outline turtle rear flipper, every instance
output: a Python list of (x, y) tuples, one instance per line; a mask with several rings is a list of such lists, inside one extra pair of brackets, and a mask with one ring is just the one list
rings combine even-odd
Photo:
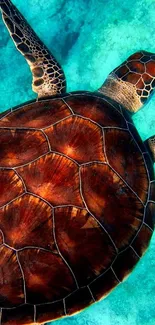
[(11, 2), (10, 0), (0, 0), (0, 8), (2, 12), (2, 17), (17, 48), (25, 58), (30, 66), (31, 72), (32, 70), (33, 80), (32, 87), (34, 92), (38, 93), (38, 97), (40, 98), (53, 95), (60, 94), (66, 91), (66, 82), (64, 73), (61, 67), (45, 45), (43, 43), (32, 29), (28, 23), (18, 10)]

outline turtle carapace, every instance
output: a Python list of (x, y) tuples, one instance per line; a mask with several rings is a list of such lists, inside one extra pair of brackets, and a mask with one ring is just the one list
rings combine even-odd
[(33, 77), (33, 89), (38, 95), (37, 100), (22, 104), (1, 114), (0, 119), (0, 325), (24, 325), (41, 324), (77, 313), (105, 296), (127, 277), (148, 247), (154, 227), (155, 203), (155, 178), (153, 168), (155, 157), (155, 135), (143, 143), (132, 121), (132, 114), (137, 112), (145, 102), (155, 87), (155, 54), (141, 51), (132, 55), (109, 75), (107, 79), (97, 92), (77, 92), (67, 93), (65, 75), (62, 69), (48, 49), (40, 40), (10, 0), (1, 0), (0, 3), (3, 19), (17, 48), (24, 56), (30, 66)]

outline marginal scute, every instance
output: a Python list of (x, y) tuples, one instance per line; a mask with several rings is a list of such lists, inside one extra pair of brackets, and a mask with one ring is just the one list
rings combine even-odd
[(152, 236), (153, 231), (150, 229), (145, 225), (143, 225), (140, 229), (132, 244), (132, 246), (140, 257), (144, 254), (148, 246)]
[[(0, 113), (0, 123), (1, 123), (2, 119), (3, 119), (8, 115), (11, 113), (11, 109), (9, 109), (5, 111)], [(1, 124), (0, 124), (0, 125), (1, 125)]]
[(151, 159), (149, 154), (148, 153), (144, 153), (144, 159), (146, 163), (147, 168), (149, 176), (149, 180), (152, 181), (154, 181), (155, 179), (155, 175), (154, 171), (153, 162)]
[(155, 201), (155, 181), (151, 183), (150, 186), (150, 198), (149, 199), (153, 201)]
[(118, 279), (121, 281), (125, 280), (125, 279), (130, 273), (133, 269), (139, 260), (139, 258), (132, 248), (130, 247), (123, 252), (118, 255), (112, 267)]
[(36, 306), (36, 322), (39, 323), (43, 323), (48, 322), (52, 320), (53, 321), (60, 318), (65, 316), (65, 314), (63, 300), (57, 302), (49, 304), (39, 305)]
[(103, 298), (110, 293), (111, 290), (119, 284), (118, 280), (114, 274), (114, 273), (110, 268), (108, 271), (104, 272), (104, 274), (100, 276), (94, 281), (89, 285), (90, 288), (93, 294), (93, 295), (97, 301)]
[[(89, 287), (84, 287), (86, 288), (82, 288), (73, 293), (68, 297), (65, 299), (66, 307), (66, 313), (67, 315), (71, 315), (82, 310), (90, 305), (94, 302), (91, 294), (88, 288)], [(81, 298), (82, 296), (82, 300)]]
[(143, 158), (142, 154), (129, 133), (125, 131), (119, 130), (114, 130), (108, 129), (110, 130), (105, 130), (105, 143), (106, 153), (109, 163), (116, 171), (127, 183), (134, 191), (145, 204), (147, 200), (149, 181), (147, 175), (147, 171), (145, 166), (145, 162)]
[(142, 138), (140, 136), (133, 123), (133, 120), (131, 125), (131, 123), (128, 124), (128, 126), (129, 130), (134, 142), (137, 147), (139, 147), (139, 149), (141, 152), (142, 153), (146, 151), (146, 150), (143, 140), (142, 142)]
[(76, 97), (75, 96), (71, 96), (67, 98), (65, 98), (65, 102), (69, 105), (76, 115), (77, 114), (78, 114), (87, 118), (88, 118), (104, 127), (108, 126), (109, 127), (121, 127), (126, 128), (126, 122), (125, 120), (115, 107), (107, 100), (102, 98), (98, 98), (94, 96), (85, 95), (80, 95)]
[(24, 189), (23, 184), (21, 180), (17, 175), (15, 171), (7, 169), (0, 169), (0, 207), (1, 207), (17, 197), (23, 193), (24, 193)]
[(81, 167), (82, 191), (84, 199), (89, 210), (100, 222), (105, 228), (111, 236), (115, 243), (117, 248), (121, 249), (129, 244), (129, 242), (134, 236), (138, 230), (142, 222), (144, 210), (143, 206), (140, 202), (132, 192), (125, 184), (112, 170), (108, 165), (104, 164), (94, 163), (89, 164), (89, 165)]
[(39, 304), (43, 303), (52, 302), (63, 298), (76, 289), (76, 285), (73, 277), (70, 270), (61, 257), (57, 255), (50, 252), (44, 251), (40, 249), (32, 249), (24, 249), (18, 253), (20, 262), (23, 270), (25, 279), (27, 296), (27, 302), (33, 304)]
[(27, 304), (18, 307), (14, 309), (3, 309), (2, 316), (1, 325), (23, 325), (23, 321), (24, 319), (24, 324), (29, 325), (35, 324), (34, 323), (34, 306)]
[(4, 246), (0, 247), (0, 307), (8, 308), (17, 306), (23, 303), (24, 303), (24, 296), (23, 279), (21, 271), (18, 262), (16, 254), (10, 249)]
[(45, 132), (50, 140), (51, 150), (56, 151), (62, 153), (75, 160), (79, 163), (84, 163), (95, 160), (100, 161), (105, 161), (105, 157), (103, 151), (103, 136), (102, 131), (97, 125), (92, 122), (81, 117), (73, 116), (74, 117), (69, 117), (63, 121), (61, 121), (57, 124), (46, 129)]
[(144, 220), (146, 224), (147, 225), (153, 230), (154, 229), (155, 221), (155, 203), (151, 202), (148, 202), (147, 207), (146, 205), (145, 218)]
[(55, 123), (64, 118), (71, 115), (71, 112), (61, 99), (57, 99), (55, 100), (49, 100), (39, 101), (39, 105), (38, 106), (38, 102), (30, 103), (32, 104), (25, 105), (19, 109), (13, 110), (13, 112), (7, 116), (4, 115), (3, 119), (1, 120), (0, 121), (0, 127), (21, 127), (42, 128), (47, 127), (54, 123)]
[(40, 247), (56, 251), (56, 249), (52, 231), (53, 227), (52, 214), (52, 210), (50, 206), (40, 199), (31, 195), (26, 194), (20, 198), (15, 200), (11, 203), (3, 208), (0, 213), (0, 226), (4, 234), (5, 239), (5, 243), (12, 247), (16, 249), (20, 249), (26, 246), (33, 246)]
[(55, 225), (56, 239), (60, 250), (62, 254), (71, 266), (74, 272), (78, 282), (82, 286), (87, 284), (102, 273), (110, 264), (111, 260), (114, 259), (116, 252), (114, 247), (108, 236), (104, 230), (92, 216), (85, 210), (80, 209), (73, 207), (69, 207), (65, 208), (55, 208)]
[(69, 159), (60, 155), (54, 153), (50, 153), (27, 165), (17, 169), (22, 178), (23, 178), (28, 190), (29, 191), (45, 199), (50, 202), (53, 206), (60, 205), (69, 205), (67, 204), (77, 205), (83, 207), (83, 202), (81, 197), (80, 190), (79, 170), (77, 165)]
[(0, 129), (0, 153), (1, 151), (0, 160), (0, 166), (5, 167), (16, 167), (20, 165), (25, 164), (44, 154), (49, 151), (49, 149), (47, 141), (45, 137), (42, 133), (41, 131), (30, 130), (18, 129)]

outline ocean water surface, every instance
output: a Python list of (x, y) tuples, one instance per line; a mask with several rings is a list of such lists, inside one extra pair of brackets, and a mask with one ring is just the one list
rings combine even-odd
[[(102, 84), (108, 74), (131, 54), (142, 49), (155, 53), (155, 0), (130, 0), (126, 1), (116, 0), (51, 0), (47, 1), (43, 0), (15, 0), (13, 1), (25, 16), (38, 34), (63, 66), (67, 79), (69, 91), (74, 90), (97, 90)], [(78, 315), (58, 321), (51, 324), (65, 325), (155, 325), (155, 234), (152, 238), (150, 246), (147, 252), (138, 264), (128, 279), (117, 287), (107, 298), (87, 309)], [(0, 19), (0, 112), (36, 97), (35, 93), (31, 91), (31, 73), (25, 60), (16, 49), (8, 33)], [(143, 140), (155, 134), (155, 93), (146, 105), (133, 118), (136, 126)]]

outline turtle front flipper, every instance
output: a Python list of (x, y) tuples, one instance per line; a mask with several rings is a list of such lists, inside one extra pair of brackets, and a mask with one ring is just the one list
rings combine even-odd
[(53, 56), (48, 49), (38, 37), (31, 27), (15, 6), (11, 2), (10, 0), (0, 0), (0, 8), (2, 12), (2, 17), (17, 48), (24, 56), (30, 66), (32, 72), (33, 78), (32, 88), (34, 92), (38, 93), (38, 97), (40, 98), (57, 94), (60, 94), (66, 91), (66, 82), (64, 73), (62, 69), (56, 60)]
[(134, 54), (129, 57), (129, 58), (113, 71), (111, 72), (99, 91), (105, 95), (115, 100), (121, 104), (130, 111), (135, 113), (139, 110), (149, 97), (155, 87), (155, 54), (146, 51), (142, 51)]

